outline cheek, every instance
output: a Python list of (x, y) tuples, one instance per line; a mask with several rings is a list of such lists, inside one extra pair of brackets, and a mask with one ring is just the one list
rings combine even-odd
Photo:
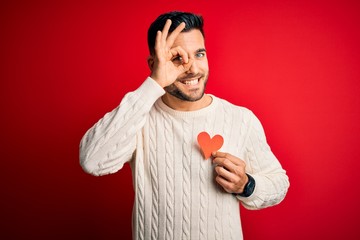
[(200, 63), (199, 66), (202, 70), (204, 72), (208, 72), (209, 70), (209, 68), (207, 60), (202, 62), (201, 61), (201, 65)]

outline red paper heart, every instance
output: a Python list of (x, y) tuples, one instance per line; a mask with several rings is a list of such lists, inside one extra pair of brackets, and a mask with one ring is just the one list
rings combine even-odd
[(220, 135), (216, 135), (212, 138), (210, 138), (210, 135), (206, 132), (201, 132), (200, 134), (199, 132), (197, 139), (204, 157), (206, 159), (208, 159), (211, 155), (211, 153), (218, 150), (222, 147), (224, 140), (222, 136)]

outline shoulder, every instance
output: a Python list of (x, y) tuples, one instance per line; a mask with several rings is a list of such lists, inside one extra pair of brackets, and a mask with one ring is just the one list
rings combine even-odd
[(218, 102), (217, 106), (224, 109), (224, 111), (229, 111), (233, 113), (234, 114), (239, 114), (246, 119), (252, 120), (250, 119), (256, 118), (255, 113), (254, 115), (253, 111), (246, 107), (242, 106), (236, 105), (232, 103), (227, 100), (211, 95), (211, 96), (214, 100)]

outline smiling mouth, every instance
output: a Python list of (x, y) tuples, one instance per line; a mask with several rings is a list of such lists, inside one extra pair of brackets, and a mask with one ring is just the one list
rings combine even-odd
[(185, 80), (179, 81), (183, 84), (189, 86), (197, 85), (199, 83), (199, 79), (193, 79), (189, 80)]
[(193, 80), (189, 80), (181, 82), (186, 85), (191, 85), (189, 86), (193, 85), (196, 85), (199, 81), (199, 79), (195, 79)]

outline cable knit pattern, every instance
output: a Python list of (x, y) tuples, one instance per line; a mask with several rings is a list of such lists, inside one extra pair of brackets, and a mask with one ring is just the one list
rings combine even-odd
[(216, 191), (216, 195), (215, 197), (216, 201), (215, 210), (215, 226), (214, 224), (215, 232), (215, 239), (217, 240), (221, 240), (222, 238), (222, 226), (221, 221), (225, 220), (221, 217), (222, 212), (221, 211), (221, 195), (220, 191)]
[(166, 239), (173, 239), (174, 217), (174, 173), (173, 148), (172, 150), (173, 144), (173, 140), (172, 135), (173, 137), (172, 123), (169, 118), (163, 112), (163, 116), (165, 120), (165, 146), (166, 152), (165, 156), (166, 168)]
[[(145, 218), (144, 207), (145, 204), (144, 199), (144, 162), (142, 161), (138, 161), (137, 164), (137, 182), (136, 180), (137, 191), (136, 198), (137, 204), (138, 210), (137, 208), (138, 216), (138, 238), (139, 240), (143, 240), (144, 238), (144, 216)], [(140, 153), (142, 152), (141, 150)]]
[(183, 199), (182, 214), (183, 218), (182, 229), (182, 238), (183, 240), (187, 239), (190, 240), (190, 233), (191, 221), (190, 223), (191, 210), (190, 205), (191, 197), (190, 193), (191, 185), (190, 169), (191, 165), (191, 146), (192, 138), (191, 140), (192, 132), (192, 127), (188, 119), (183, 119), (183, 126), (184, 134), (182, 148), (183, 155), (182, 159), (183, 167), (182, 171), (183, 175)]
[[(209, 167), (211, 170), (211, 166), (209, 162), (209, 161), (201, 159), (200, 170), (200, 227), (199, 225), (200, 231), (200, 239), (203, 240), (207, 240), (208, 238), (207, 233), (208, 235), (207, 227), (208, 219), (208, 212), (207, 208), (208, 204), (208, 193), (209, 173), (208, 175)], [(210, 119), (206, 118), (204, 123), (204, 127), (203, 131), (205, 131), (210, 128)]]
[[(222, 195), (224, 194), (220, 186), (218, 186), (218, 190), (216, 192), (216, 200), (215, 221), (215, 239), (218, 240), (225, 239), (223, 236), (223, 229), (222, 222), (225, 220), (223, 216), (224, 212), (223, 211), (223, 200)], [(223, 137), (224, 136), (230, 136), (227, 131), (223, 132), (229, 128), (229, 126), (227, 126), (228, 125), (229, 121), (226, 114), (228, 110), (227, 108), (226, 111), (223, 105), (225, 103), (221, 103), (220, 105), (219, 103), (219, 109), (220, 107), (222, 113), (221, 115), (217, 115), (216, 118), (220, 119), (219, 122), (223, 122), (219, 129), (221, 129)], [(224, 140), (224, 144), (226, 144), (225, 141), (225, 137)], [(216, 127), (220, 127), (218, 126), (213, 126)]]
[[(158, 171), (157, 162), (155, 161), (150, 161), (150, 174), (151, 178), (152, 194), (152, 207), (151, 211), (152, 215), (151, 228), (151, 239), (153, 240), (157, 240), (158, 238), (158, 225), (159, 205), (158, 207), (159, 201), (159, 196)], [(149, 129), (150, 135), (150, 136), (154, 136), (153, 137), (149, 139), (150, 145), (150, 159), (156, 159), (156, 144), (155, 140), (157, 136), (155, 129), (156, 123), (156, 118), (154, 114), (150, 114), (149, 123), (150, 126), (154, 126)]]
[[(232, 108), (227, 106), (228, 103), (226, 102), (222, 102), (222, 106), (224, 111), (224, 119), (223, 132), (231, 138), (232, 132), (232, 124), (233, 118), (231, 117), (231, 113), (230, 111), (231, 109)], [(227, 239), (232, 240), (233, 238), (233, 225), (231, 224), (227, 225), (229, 226), (227, 233), (229, 233), (229, 238)], [(229, 207), (232, 204), (228, 204), (227, 201), (224, 209), (226, 209), (228, 211), (230, 210), (231, 211)], [(228, 212), (229, 215), (230, 216), (231, 216), (231, 212)], [(227, 219), (231, 219), (230, 217)]]
[[(243, 239), (240, 218), (239, 202), (249, 209), (259, 209), (277, 204), (283, 200), (289, 186), (288, 177), (268, 145), (260, 122), (250, 110), (235, 105), (211, 95), (213, 100), (210, 105), (197, 111), (183, 112), (174, 110), (165, 105), (160, 98), (165, 92), (156, 82), (149, 77), (138, 89), (126, 95), (116, 109), (106, 115), (85, 134), (80, 144), (80, 163), (85, 171), (96, 176), (113, 173), (121, 169), (124, 163), (129, 162), (132, 170), (135, 193), (135, 201), (133, 215), (133, 239), (172, 240), (188, 239), (225, 240)], [(254, 192), (249, 198), (236, 197), (224, 191), (215, 181), (214, 167), (210, 159), (204, 160), (196, 140), (198, 133), (205, 130), (211, 135), (219, 134), (224, 137), (224, 144), (221, 150), (243, 159), (246, 164), (246, 171), (252, 175), (257, 183)]]

